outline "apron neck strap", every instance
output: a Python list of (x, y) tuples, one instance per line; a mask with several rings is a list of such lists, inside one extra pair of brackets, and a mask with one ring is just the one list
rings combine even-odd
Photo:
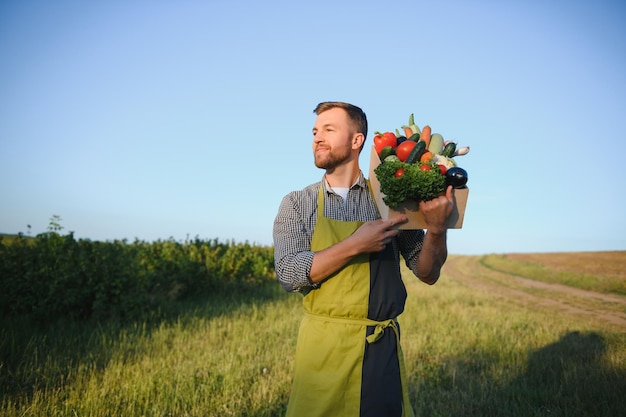
[(318, 214), (318, 218), (321, 214), (322, 217), (324, 214), (324, 187), (321, 183), (318, 192), (317, 206)]

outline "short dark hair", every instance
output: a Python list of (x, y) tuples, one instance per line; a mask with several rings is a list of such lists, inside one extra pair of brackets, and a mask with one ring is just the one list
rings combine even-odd
[(314, 110), (314, 113), (318, 115), (323, 112), (333, 108), (342, 108), (347, 112), (349, 119), (353, 122), (358, 134), (362, 133), (366, 139), (368, 127), (366, 114), (364, 113), (362, 109), (354, 105), (348, 103), (335, 101), (320, 102)]

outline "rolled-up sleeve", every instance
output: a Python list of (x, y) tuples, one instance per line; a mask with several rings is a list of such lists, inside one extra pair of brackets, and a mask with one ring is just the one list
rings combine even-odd
[(425, 234), (424, 230), (418, 229), (416, 230), (403, 230), (399, 233), (398, 238), (399, 248), (402, 255), (408, 268), (417, 276), (418, 264), (419, 255), (421, 251)]
[(273, 232), (275, 267), (277, 278), (284, 289), (289, 292), (301, 292), (306, 289), (313, 287), (309, 277), (314, 255), (310, 247), (312, 231), (307, 225), (304, 217), (309, 210), (302, 211), (303, 199), (296, 192), (292, 192), (284, 197), (280, 205), (279, 210), (274, 222)]

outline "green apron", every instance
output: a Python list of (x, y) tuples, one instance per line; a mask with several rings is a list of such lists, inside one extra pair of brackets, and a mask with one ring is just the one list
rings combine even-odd
[[(362, 404), (362, 384), (368, 382), (363, 380), (363, 362), (367, 344), (374, 344), (386, 333), (385, 329), (393, 331), (395, 338), (393, 357), (397, 356), (402, 402), (402, 417), (414, 416), (408, 397), (403, 357), (400, 346), (398, 325), (395, 317), (381, 321), (368, 319), (368, 305), (370, 294), (370, 258), (368, 254), (361, 254), (351, 260), (349, 264), (325, 280), (319, 288), (311, 290), (304, 296), (303, 303), (305, 314), (300, 327), (296, 350), (294, 379), (287, 413), (287, 417), (305, 417), (360, 416)], [(359, 221), (349, 222), (324, 217), (324, 191), (321, 185), (318, 196), (317, 219), (311, 242), (311, 251), (320, 251), (346, 238), (356, 231), (364, 223)]]

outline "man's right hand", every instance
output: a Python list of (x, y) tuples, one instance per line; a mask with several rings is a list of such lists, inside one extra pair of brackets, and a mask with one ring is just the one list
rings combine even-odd
[(354, 232), (350, 238), (354, 240), (356, 245), (360, 248), (360, 252), (368, 253), (373, 252), (378, 252), (385, 249), (386, 245), (390, 243), (393, 238), (399, 234), (398, 226), (409, 221), (405, 216), (400, 216), (391, 219), (366, 222)]

